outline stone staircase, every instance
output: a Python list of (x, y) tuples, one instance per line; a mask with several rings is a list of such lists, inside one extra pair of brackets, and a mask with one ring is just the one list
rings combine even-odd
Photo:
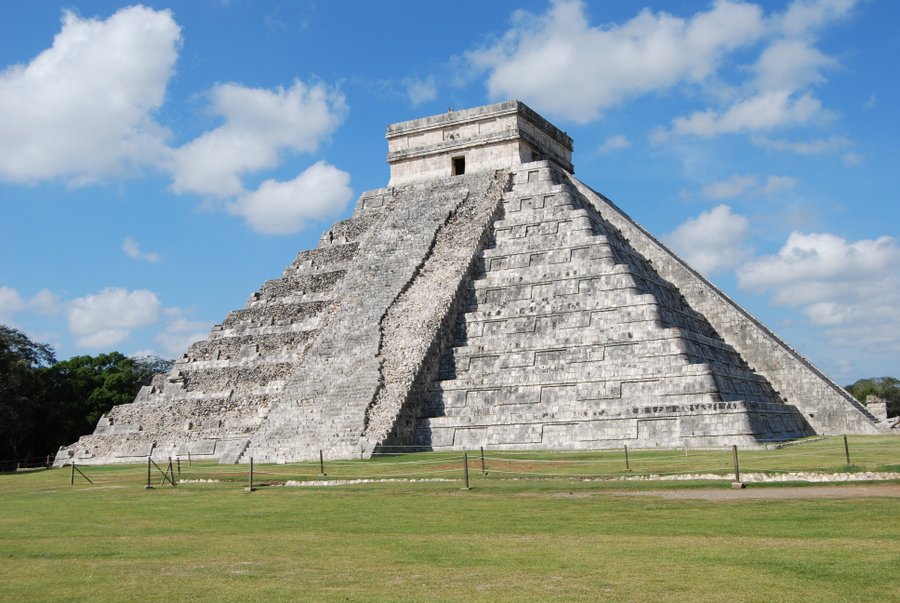
[[(494, 245), (482, 251), (480, 275), (471, 283), (468, 306), (459, 315), (452, 344), (444, 350), (439, 374), (431, 384), (425, 412), (417, 419), (416, 442), (433, 450), (485, 446), (496, 448), (588, 448), (627, 444), (642, 446), (706, 445), (714, 439), (730, 438), (736, 443), (797, 437), (811, 433), (795, 409), (783, 403), (765, 379), (756, 374), (696, 311), (599, 215), (562, 173), (546, 167), (523, 166), (516, 174), (514, 189), (505, 196), (503, 217), (493, 224)], [(772, 424), (760, 433), (758, 426), (767, 421)]]

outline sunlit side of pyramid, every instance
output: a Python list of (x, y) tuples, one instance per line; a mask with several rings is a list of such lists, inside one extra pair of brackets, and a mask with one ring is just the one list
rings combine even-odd
[(572, 140), (519, 101), (512, 101), (395, 124), (387, 132), (391, 181), (387, 187), (362, 194), (352, 217), (325, 231), (316, 249), (301, 252), (280, 278), (268, 281), (247, 302), (186, 352), (168, 375), (159, 375), (130, 404), (118, 406), (101, 419), (94, 433), (59, 451), (56, 462), (107, 463), (191, 455), (230, 463), (250, 460), (280, 462), (317, 458), (320, 450), (330, 458), (360, 458), (381, 450), (448, 450), (482, 446), (497, 449), (597, 449), (615, 447), (748, 446), (818, 434), (879, 433), (876, 420), (865, 408), (603, 197), (573, 177)]

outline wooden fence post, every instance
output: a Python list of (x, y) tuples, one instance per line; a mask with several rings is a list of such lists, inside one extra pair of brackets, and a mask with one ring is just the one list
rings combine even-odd
[(624, 451), (626, 471), (631, 471), (630, 467), (628, 449), (627, 444), (625, 444), (624, 447)]
[(249, 478), (248, 485), (245, 489), (245, 491), (250, 492), (254, 492), (255, 488), (253, 484), (254, 464), (253, 457), (250, 457), (249, 462)]
[(468, 490), (470, 489), (469, 485), (469, 481), (468, 464), (467, 452), (464, 452), (464, 460), (463, 458), (464, 465), (463, 469), (464, 473), (464, 490)]
[(848, 466), (852, 464), (851, 462), (849, 450), (847, 437), (845, 434), (843, 437), (844, 450), (845, 452), (846, 465), (848, 465)]
[(737, 446), (736, 444), (732, 446), (733, 457), (734, 473), (734, 480), (732, 484), (733, 488), (741, 489), (745, 487), (743, 483), (740, 478), (740, 474), (738, 454)]
[(145, 488), (146, 489), (152, 489), (153, 487), (151, 481), (151, 458), (148, 454), (147, 467), (147, 482)]

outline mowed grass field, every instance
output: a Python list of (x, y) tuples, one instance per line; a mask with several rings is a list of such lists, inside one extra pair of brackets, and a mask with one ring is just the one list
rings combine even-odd
[[(506, 454), (486, 451), (488, 475), (481, 475), (478, 451), (470, 454), (470, 491), (462, 490), (461, 454), (400, 455), (363, 462), (326, 462), (327, 478), (318, 477), (318, 464), (257, 466), (258, 491), (244, 492), (248, 468), (182, 462), (182, 479), (217, 479), (211, 483), (185, 482), (175, 488), (160, 485), (161, 474), (153, 468), (153, 490), (145, 490), (146, 466), (83, 467), (94, 486), (79, 477), (71, 487), (69, 469), (0, 475), (0, 600), (7, 601), (425, 601), (607, 600), (612, 601), (900, 601), (900, 497), (880, 496), (828, 498), (807, 497), (713, 500), (673, 499), (653, 494), (673, 489), (729, 489), (731, 481), (629, 482), (574, 477), (624, 475), (621, 452)], [(778, 451), (741, 452), (742, 471), (845, 470), (842, 440), (834, 438)], [(629, 460), (633, 473), (704, 472), (730, 466), (730, 451), (633, 451)], [(850, 438), (854, 470), (900, 470), (900, 438)], [(446, 479), (452, 481), (380, 482), (321, 487), (281, 487), (286, 479), (390, 478)], [(778, 491), (777, 487), (754, 484), (741, 492)]]

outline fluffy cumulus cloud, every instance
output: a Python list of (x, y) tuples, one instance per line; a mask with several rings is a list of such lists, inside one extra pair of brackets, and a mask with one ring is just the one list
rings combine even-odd
[(0, 73), (0, 178), (14, 183), (58, 179), (77, 184), (124, 174), (136, 167), (157, 164), (165, 154), (167, 131), (154, 120), (153, 113), (163, 102), (168, 82), (173, 73), (180, 41), (180, 29), (168, 10), (157, 11), (140, 6), (120, 10), (106, 20), (84, 19), (69, 11), (64, 12), (62, 27), (50, 47), (26, 65), (15, 65)]
[(766, 13), (757, 3), (717, 0), (705, 9), (685, 17), (644, 9), (627, 22), (599, 25), (591, 24), (581, 0), (556, 0), (544, 14), (516, 11), (510, 28), (491, 44), (466, 54), (472, 69), (487, 72), (487, 88), (492, 98), (521, 98), (547, 112), (582, 123), (598, 119), (604, 111), (644, 94), (689, 87), (692, 99), (712, 93), (710, 106), (673, 119), (669, 127), (660, 127), (651, 139), (659, 143), (670, 136), (690, 135), (704, 137), (740, 133), (759, 134), (827, 119), (831, 115), (812, 91), (839, 62), (817, 48), (821, 33), (850, 14), (856, 0), (795, 0), (781, 12)]
[(624, 24), (596, 27), (588, 22), (582, 1), (558, 0), (544, 16), (521, 11), (515, 14), (513, 27), (495, 44), (469, 53), (468, 58), (475, 67), (489, 71), (487, 86), (493, 98), (521, 98), (549, 112), (580, 122), (593, 121), (605, 110), (638, 95), (669, 88), (683, 82), (700, 82), (715, 72), (720, 62), (732, 51), (755, 41), (764, 34), (765, 26), (762, 10), (755, 5), (721, 0), (709, 9), (686, 19), (645, 9)]
[(835, 343), (877, 350), (900, 351), (900, 273), (896, 270), (900, 262), (900, 246), (894, 238), (886, 236), (852, 242), (832, 234), (793, 232), (778, 253), (747, 263), (738, 270), (739, 285), (748, 290), (771, 293), (774, 303), (801, 308), (811, 323), (823, 327)]
[(232, 212), (242, 216), (254, 230), (268, 234), (288, 234), (300, 230), (306, 221), (336, 215), (343, 211), (353, 194), (349, 184), (349, 174), (321, 160), (290, 181), (267, 180), (261, 184), (257, 190), (241, 196), (229, 207)]
[[(747, 133), (764, 133), (787, 127), (808, 124), (827, 119), (830, 115), (810, 88), (825, 81), (824, 71), (838, 67), (839, 63), (816, 48), (818, 37), (825, 28), (847, 17), (855, 5), (855, 0), (795, 0), (784, 12), (770, 15), (767, 21), (765, 43), (756, 61), (748, 70), (753, 77), (740, 85), (737, 94), (723, 106), (697, 111), (689, 115), (675, 118), (668, 133), (708, 137), (724, 134)], [(657, 132), (655, 140), (665, 138)]]
[(236, 196), (245, 193), (242, 178), (246, 174), (276, 167), (281, 161), (281, 153), (285, 151), (314, 152), (344, 119), (345, 107), (343, 96), (321, 84), (309, 86), (298, 80), (291, 87), (272, 90), (245, 87), (237, 84), (218, 85), (209, 93), (210, 111), (224, 120), (223, 124), (175, 150), (168, 165), (174, 179), (173, 188), (178, 193), (186, 192), (221, 198)]
[[(70, 184), (81, 185), (114, 177), (133, 176), (148, 166), (172, 175), (172, 190), (227, 201), (250, 195), (244, 185), (245, 177), (280, 166), (289, 152), (314, 153), (343, 120), (347, 106), (341, 93), (321, 83), (309, 84), (296, 80), (290, 86), (271, 89), (253, 88), (234, 83), (219, 84), (207, 92), (210, 114), (222, 120), (220, 125), (177, 148), (170, 146), (171, 133), (155, 120), (155, 111), (161, 107), (180, 51), (181, 31), (171, 12), (135, 6), (121, 9), (105, 20), (82, 18), (69, 10), (64, 13), (62, 26), (52, 45), (27, 64), (11, 66), (0, 74), (0, 179), (24, 183), (60, 179)], [(433, 79), (410, 83), (410, 98), (416, 103), (435, 97)], [(159, 254), (142, 251), (136, 241), (127, 238), (121, 249), (135, 260), (159, 262)], [(299, 205), (310, 203), (306, 214), (317, 215), (321, 197), (297, 199)]]
[(701, 273), (709, 275), (722, 270), (735, 267), (749, 257), (751, 252), (745, 243), (750, 227), (748, 218), (733, 213), (728, 205), (720, 205), (710, 210), (702, 213), (697, 218), (689, 219), (662, 239), (690, 265)]
[(146, 290), (129, 291), (121, 288), (105, 288), (99, 292), (74, 299), (68, 303), (67, 316), (70, 331), (77, 336), (76, 342), (79, 347), (88, 348), (109, 348), (127, 339), (133, 329), (154, 324), (159, 320), (161, 305), (156, 293)]

